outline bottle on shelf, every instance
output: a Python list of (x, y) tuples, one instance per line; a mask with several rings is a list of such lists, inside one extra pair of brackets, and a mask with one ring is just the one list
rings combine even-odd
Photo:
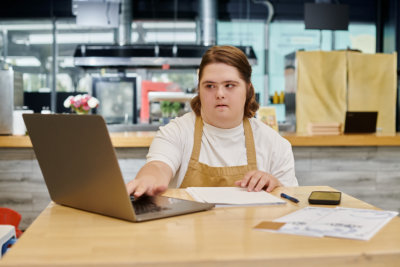
[(284, 104), (285, 95), (283, 90), (282, 92), (281, 90), (279, 98), (279, 102), (280, 104)]
[(278, 91), (275, 91), (273, 96), (272, 103), (275, 104), (279, 104), (279, 96), (277, 92)]

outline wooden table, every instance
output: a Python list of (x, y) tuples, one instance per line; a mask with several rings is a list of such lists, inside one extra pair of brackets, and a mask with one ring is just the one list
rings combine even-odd
[[(400, 218), (396, 217), (391, 221), (369, 241), (362, 241), (332, 238), (320, 238), (281, 234), (253, 230), (254, 226), (265, 220), (272, 220), (308, 205), (307, 198), (312, 190), (333, 190), (325, 186), (311, 186), (313, 187), (279, 188), (274, 191), (275, 195), (285, 192), (300, 199), (299, 205), (289, 202), (285, 205), (250, 207), (239, 207), (217, 208), (209, 211), (152, 221), (141, 223), (133, 223), (85, 212), (51, 203), (33, 223), (0, 262), (0, 266), (249, 266), (389, 266), (400, 266)], [(341, 207), (375, 209), (372, 206), (343, 193)], [(184, 198), (189, 198), (184, 190), (175, 189), (167, 191), (166, 195)]]

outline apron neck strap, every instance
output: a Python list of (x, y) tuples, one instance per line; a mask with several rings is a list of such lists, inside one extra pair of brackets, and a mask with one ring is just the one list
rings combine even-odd
[(201, 146), (201, 142), (203, 129), (203, 122), (201, 116), (197, 116), (196, 118), (194, 136), (194, 140), (193, 149), (192, 153), (191, 158), (197, 161), (199, 160), (200, 150)]
[(243, 121), (244, 132), (245, 136), (245, 143), (246, 147), (247, 159), (248, 165), (255, 167), (257, 166), (256, 158), (256, 154), (254, 140), (253, 133), (251, 127), (250, 122), (248, 118), (245, 118)]

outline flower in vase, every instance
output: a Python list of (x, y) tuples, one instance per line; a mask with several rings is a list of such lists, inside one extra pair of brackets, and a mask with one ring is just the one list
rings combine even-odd
[(64, 107), (69, 108), (74, 112), (78, 114), (88, 114), (91, 109), (94, 108), (98, 107), (99, 103), (98, 99), (87, 94), (81, 95), (79, 94), (75, 96), (69, 96), (64, 102)]

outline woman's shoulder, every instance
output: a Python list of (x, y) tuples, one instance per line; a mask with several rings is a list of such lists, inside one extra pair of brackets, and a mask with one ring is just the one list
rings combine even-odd
[(284, 138), (275, 130), (260, 120), (256, 118), (249, 118), (253, 133), (255, 139), (261, 139), (276, 144), (276, 142), (280, 142), (283, 143), (291, 145), (290, 144), (285, 138)]
[(254, 131), (263, 133), (267, 133), (273, 135), (279, 135), (279, 133), (277, 132), (269, 126), (260, 120), (256, 118), (250, 118), (249, 120), (253, 130)]
[(194, 112), (188, 112), (181, 116), (175, 118), (170, 121), (170, 124), (176, 124), (182, 127), (194, 127), (195, 122), (196, 118), (196, 116)]
[(172, 119), (169, 123), (165, 125), (160, 127), (159, 131), (162, 132), (170, 132), (172, 131), (180, 133), (189, 131), (193, 131), (195, 122), (196, 116), (193, 112), (189, 112), (179, 117)]

